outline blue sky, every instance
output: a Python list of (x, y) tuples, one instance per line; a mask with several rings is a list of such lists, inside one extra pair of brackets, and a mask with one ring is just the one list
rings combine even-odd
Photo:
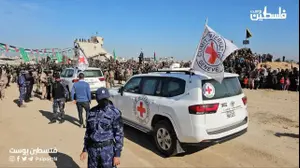
[[(72, 47), (74, 38), (88, 38), (97, 32), (104, 38), (104, 48), (110, 52), (115, 48), (117, 55), (123, 57), (137, 57), (142, 47), (145, 56), (152, 56), (155, 50), (157, 57), (173, 56), (182, 60), (191, 60), (204, 28), (205, 17), (208, 17), (208, 25), (217, 32), (226, 38), (233, 41), (238, 47), (242, 47), (242, 41), (245, 37), (245, 29), (249, 28), (253, 36), (250, 40), (250, 47), (254, 52), (261, 53), (271, 53), (276, 57), (280, 57), (284, 55), (289, 59), (294, 59), (299, 60), (299, 16), (298, 0), (212, 0), (208, 1), (196, 0), (0, 0), (0, 15), (1, 19), (0, 30), (0, 42), (22, 47), (27, 48), (57, 48)], [(263, 10), (264, 6), (268, 6), (268, 12), (277, 13), (279, 5), (287, 11), (287, 20), (267, 20), (260, 22), (254, 22), (250, 20), (250, 10)]]

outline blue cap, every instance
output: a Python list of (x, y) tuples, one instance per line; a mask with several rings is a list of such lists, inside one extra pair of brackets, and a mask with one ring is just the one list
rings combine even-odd
[(100, 87), (102, 88), (97, 89), (96, 94), (96, 100), (101, 100), (107, 98), (111, 97), (110, 96), (108, 89), (104, 87)]

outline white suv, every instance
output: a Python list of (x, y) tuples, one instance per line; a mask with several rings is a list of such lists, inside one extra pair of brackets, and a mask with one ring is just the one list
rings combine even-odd
[(152, 133), (157, 147), (164, 155), (169, 156), (184, 152), (185, 145), (197, 145), (204, 142), (219, 142), (233, 138), (246, 132), (248, 125), (247, 99), (242, 90), (239, 82), (237, 74), (225, 73), (222, 84), (204, 75), (196, 75), (187, 69), (181, 69), (175, 70), (161, 70), (158, 72), (136, 75), (130, 78), (124, 86), (118, 89), (110, 89), (111, 98), (116, 107), (121, 109), (124, 123), (146, 133)]
[(93, 94), (95, 94), (96, 90), (101, 87), (106, 87), (105, 83), (105, 79), (103, 73), (100, 68), (94, 68), (90, 67), (83, 71), (83, 72), (77, 68), (67, 68), (62, 71), (61, 76), (62, 82), (66, 85), (69, 92), (70, 93), (74, 83), (79, 81), (78, 76), (81, 71), (84, 75), (84, 82), (85, 80), (88, 84), (89, 83), (92, 95)]

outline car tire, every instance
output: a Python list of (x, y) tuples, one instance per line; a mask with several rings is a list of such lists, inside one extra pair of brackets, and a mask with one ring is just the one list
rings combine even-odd
[[(175, 155), (176, 147), (176, 143), (177, 139), (176, 134), (171, 124), (167, 121), (163, 120), (164, 121), (159, 121), (154, 127), (153, 137), (157, 148), (161, 153), (167, 157), (172, 156), (174, 153)], [(165, 136), (165, 137), (162, 136), (166, 135)], [(166, 131), (165, 133), (163, 132)], [(168, 144), (170, 145), (167, 145)]]

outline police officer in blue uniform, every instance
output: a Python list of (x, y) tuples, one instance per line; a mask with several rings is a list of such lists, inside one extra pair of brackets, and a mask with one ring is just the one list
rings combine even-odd
[(110, 95), (106, 88), (102, 87), (97, 90), (96, 94), (96, 98), (98, 105), (92, 108), (89, 113), (87, 119), (87, 126), (84, 139), (84, 147), (80, 157), (82, 161), (86, 159), (88, 154), (88, 168), (111, 168), (115, 167), (120, 164), (120, 159), (121, 153), (123, 146), (123, 137), (124, 139), (123, 125), (121, 113), (113, 104), (109, 99)]
[(26, 91), (25, 98), (25, 102), (29, 102), (31, 97), (33, 84), (34, 84), (34, 79), (32, 75), (32, 73), (30, 70), (29, 72), (25, 74)]
[(25, 72), (26, 71), (22, 70), (20, 71), (20, 75), (18, 79), (18, 83), (20, 95), (19, 98), (19, 107), (25, 107), (23, 103), (26, 93), (26, 85)]

